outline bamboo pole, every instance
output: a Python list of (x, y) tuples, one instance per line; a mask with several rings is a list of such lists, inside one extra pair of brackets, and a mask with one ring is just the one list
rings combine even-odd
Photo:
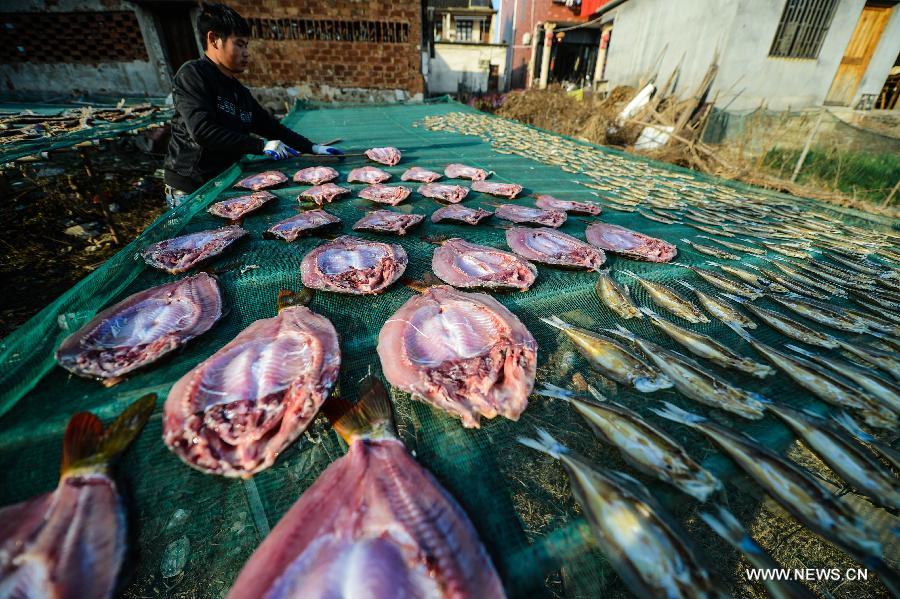
[(792, 174), (790, 180), (793, 184), (796, 180), (809, 152), (812, 142), (816, 135), (823, 119), (825, 110), (823, 108), (820, 112), (815, 124), (807, 138), (803, 149)]

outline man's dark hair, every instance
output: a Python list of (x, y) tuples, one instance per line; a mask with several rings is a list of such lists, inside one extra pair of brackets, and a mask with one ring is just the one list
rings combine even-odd
[(200, 13), (197, 19), (197, 29), (201, 39), (202, 48), (207, 49), (207, 35), (211, 30), (218, 37), (224, 40), (231, 36), (250, 37), (250, 27), (246, 20), (233, 9), (223, 4), (217, 3), (200, 3)]

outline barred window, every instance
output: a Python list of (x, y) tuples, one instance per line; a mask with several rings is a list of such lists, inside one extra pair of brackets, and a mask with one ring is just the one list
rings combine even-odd
[(410, 24), (405, 22), (321, 20), (322, 19), (262, 18), (248, 18), (251, 38), (271, 40), (329, 41), (391, 43), (410, 43)]
[(769, 55), (776, 57), (784, 57), (813, 59), (817, 58), (823, 42), (833, 18), (838, 0), (787, 0)]
[(473, 21), (469, 19), (456, 19), (456, 41), (471, 41), (473, 32)]

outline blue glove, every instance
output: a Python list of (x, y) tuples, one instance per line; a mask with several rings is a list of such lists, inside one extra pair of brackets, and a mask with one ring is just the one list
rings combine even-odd
[(317, 155), (329, 155), (340, 156), (344, 155), (344, 152), (336, 148), (329, 146), (315, 144), (312, 148), (313, 153)]
[(263, 152), (274, 160), (279, 160), (299, 155), (299, 153), (279, 140), (270, 140), (265, 143)]

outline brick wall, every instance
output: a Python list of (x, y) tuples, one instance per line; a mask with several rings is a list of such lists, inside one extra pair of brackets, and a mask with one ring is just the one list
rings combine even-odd
[(251, 23), (254, 29), (250, 46), (250, 66), (242, 78), (245, 83), (258, 88), (277, 87), (303, 87), (358, 88), (378, 90), (402, 90), (411, 95), (423, 92), (420, 48), (422, 31), (420, 2), (412, 0), (241, 0), (228, 3)]

